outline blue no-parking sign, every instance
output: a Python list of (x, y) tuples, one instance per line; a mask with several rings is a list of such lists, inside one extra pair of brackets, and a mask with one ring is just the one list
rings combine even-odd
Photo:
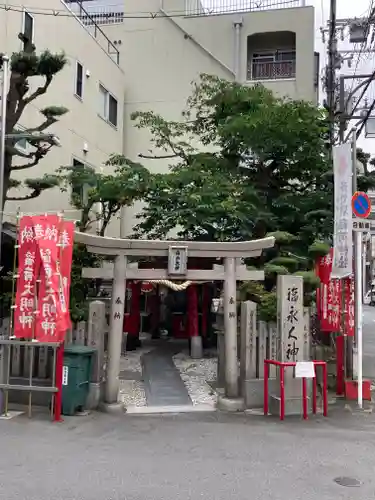
[(360, 218), (366, 218), (370, 215), (371, 211), (371, 202), (367, 194), (363, 192), (355, 192), (352, 198), (352, 210), (355, 217)]

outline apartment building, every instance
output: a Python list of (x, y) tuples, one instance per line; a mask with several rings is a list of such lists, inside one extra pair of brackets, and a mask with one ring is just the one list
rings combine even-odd
[[(52, 52), (65, 52), (69, 64), (55, 77), (46, 94), (38, 98), (26, 108), (20, 122), (20, 128), (34, 127), (43, 121), (43, 117), (38, 111), (44, 107), (54, 105), (65, 107), (70, 111), (45, 132), (56, 134), (62, 147), (53, 147), (47, 155), (37, 166), (13, 175), (17, 179), (41, 177), (45, 174), (52, 174), (59, 166), (88, 164), (97, 169), (102, 167), (111, 153), (122, 153), (123, 143), (123, 118), (125, 83), (124, 71), (120, 66), (120, 55), (117, 48), (98, 26), (95, 37), (61, 0), (29, 0), (22, 2), (22, 7), (0, 8), (0, 51), (9, 55), (22, 49), (22, 43), (18, 37), (18, 33), (23, 33), (27, 39), (34, 43), (38, 52), (48, 49)], [(14, 214), (19, 206), (23, 212), (33, 212), (66, 210), (66, 216), (74, 217), (74, 213), (70, 212), (70, 195), (56, 188), (43, 192), (38, 198), (20, 202), (7, 202), (5, 209), (7, 215), (5, 221), (14, 222)], [(17, 143), (20, 150), (28, 153), (30, 146), (25, 139)], [(32, 90), (42, 83), (37, 78), (31, 78)], [(26, 193), (13, 190), (12, 195), (22, 196)], [(23, 159), (19, 158), (19, 164), (23, 164)]]
[[(305, 5), (304, 0), (230, 0), (128, 0), (121, 5), (119, 0), (90, 0), (78, 5), (72, 1), (72, 9), (77, 8), (83, 22), (89, 26), (92, 21), (86, 18), (82, 6), (102, 28), (110, 40), (118, 47), (122, 66), (126, 74), (126, 90), (124, 124), (124, 150), (131, 159), (136, 161), (140, 153), (146, 154), (150, 148), (150, 136), (147, 131), (134, 129), (130, 118), (131, 112), (152, 110), (169, 119), (180, 119), (187, 98), (191, 91), (191, 83), (202, 73), (209, 73), (249, 85), (261, 82), (277, 94), (317, 102), (319, 62), (314, 50), (314, 9)], [(168, 164), (162, 160), (142, 160), (149, 169), (164, 171)], [(128, 211), (126, 232), (131, 232), (132, 218)]]
[[(134, 128), (130, 118), (132, 112), (151, 110), (169, 119), (179, 120), (187, 99), (191, 92), (191, 83), (202, 73), (212, 74), (248, 85), (261, 82), (277, 94), (317, 102), (319, 61), (314, 51), (314, 9), (305, 5), (305, 0), (67, 0), (30, 0), (34, 12), (38, 6), (45, 12), (67, 12), (66, 16), (33, 14), (33, 36), (38, 49), (65, 50), (70, 62), (69, 67), (58, 76), (47, 96), (37, 102), (38, 106), (55, 103), (66, 106), (71, 110), (53, 130), (60, 138), (62, 145), (40, 164), (40, 173), (49, 171), (57, 165), (77, 161), (100, 167), (110, 153), (123, 151), (126, 156), (135, 161), (139, 160), (139, 154), (148, 152), (151, 146), (149, 132)], [(9, 52), (20, 47), (15, 34), (26, 26), (27, 4), (24, 12), (0, 11), (0, 21), (6, 29), (6, 35), (0, 30), (1, 47)], [(36, 209), (37, 203), (52, 210), (61, 208), (64, 195), (46, 193), (38, 201), (30, 202), (26, 209)], [(165, 171), (169, 164), (163, 160), (141, 160), (152, 171)], [(126, 212), (125, 231), (129, 235), (134, 220), (132, 214), (138, 210), (138, 206)], [(25, 118), (25, 126), (35, 122), (38, 114), (31, 108)], [(116, 124), (112, 124), (109, 115), (114, 98), (116, 102)], [(83, 150), (87, 143), (88, 151)]]

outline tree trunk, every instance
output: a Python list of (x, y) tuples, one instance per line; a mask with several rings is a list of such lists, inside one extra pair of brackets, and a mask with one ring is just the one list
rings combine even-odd
[(9, 182), (11, 173), (12, 159), (12, 155), (8, 153), (5, 154), (4, 163), (4, 168), (3, 189), (3, 205), (1, 208), (3, 211), (6, 200), (7, 193), (9, 186)]

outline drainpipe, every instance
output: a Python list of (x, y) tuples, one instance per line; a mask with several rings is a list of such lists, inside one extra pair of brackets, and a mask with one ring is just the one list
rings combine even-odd
[(234, 73), (236, 82), (240, 82), (241, 72), (240, 70), (241, 66), (241, 29), (243, 25), (243, 18), (240, 18), (233, 23), (235, 31), (234, 48)]

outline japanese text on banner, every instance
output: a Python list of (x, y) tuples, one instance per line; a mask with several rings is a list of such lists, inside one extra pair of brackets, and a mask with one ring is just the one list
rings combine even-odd
[(35, 331), (35, 338), (42, 342), (54, 342), (63, 340), (65, 332), (58, 331), (58, 319), (62, 313), (59, 293), (60, 279), (58, 272), (59, 249), (58, 245), (60, 230), (59, 232), (60, 218), (56, 215), (49, 215), (47, 216), (37, 216), (33, 217), (34, 228), (39, 250), (41, 265), (39, 294), (38, 299), (37, 317)]
[(16, 294), (14, 316), (14, 336), (18, 338), (32, 338), (34, 333), (35, 325), (36, 291), (36, 281), (39, 268), (40, 259), (35, 236), (32, 218), (27, 216), (23, 216), (20, 221), (18, 240), (18, 272)]
[(349, 277), (344, 280), (344, 308), (345, 316), (344, 329), (343, 334), (350, 337), (354, 337), (355, 327), (355, 298), (354, 281), (353, 277)]
[(351, 209), (352, 187), (352, 169), (351, 148), (351, 144), (343, 144), (333, 147), (334, 192), (334, 234), (332, 278), (343, 278), (351, 275), (352, 271), (352, 247), (353, 243), (352, 232), (352, 213)]
[(59, 329), (65, 331), (71, 328), (71, 323), (69, 307), (70, 290), (73, 247), (74, 232), (75, 226), (73, 221), (65, 221), (62, 225), (62, 227), (59, 238), (60, 256), (61, 254), (60, 267), (60, 300), (62, 304), (62, 309), (63, 313), (59, 319)]
[(318, 260), (317, 273), (321, 281), (320, 285), (319, 296), (320, 303), (318, 307), (318, 312), (321, 325), (321, 330), (325, 332), (336, 332), (340, 331), (341, 306), (342, 284), (340, 280), (331, 278), (333, 254), (333, 248), (327, 255)]

